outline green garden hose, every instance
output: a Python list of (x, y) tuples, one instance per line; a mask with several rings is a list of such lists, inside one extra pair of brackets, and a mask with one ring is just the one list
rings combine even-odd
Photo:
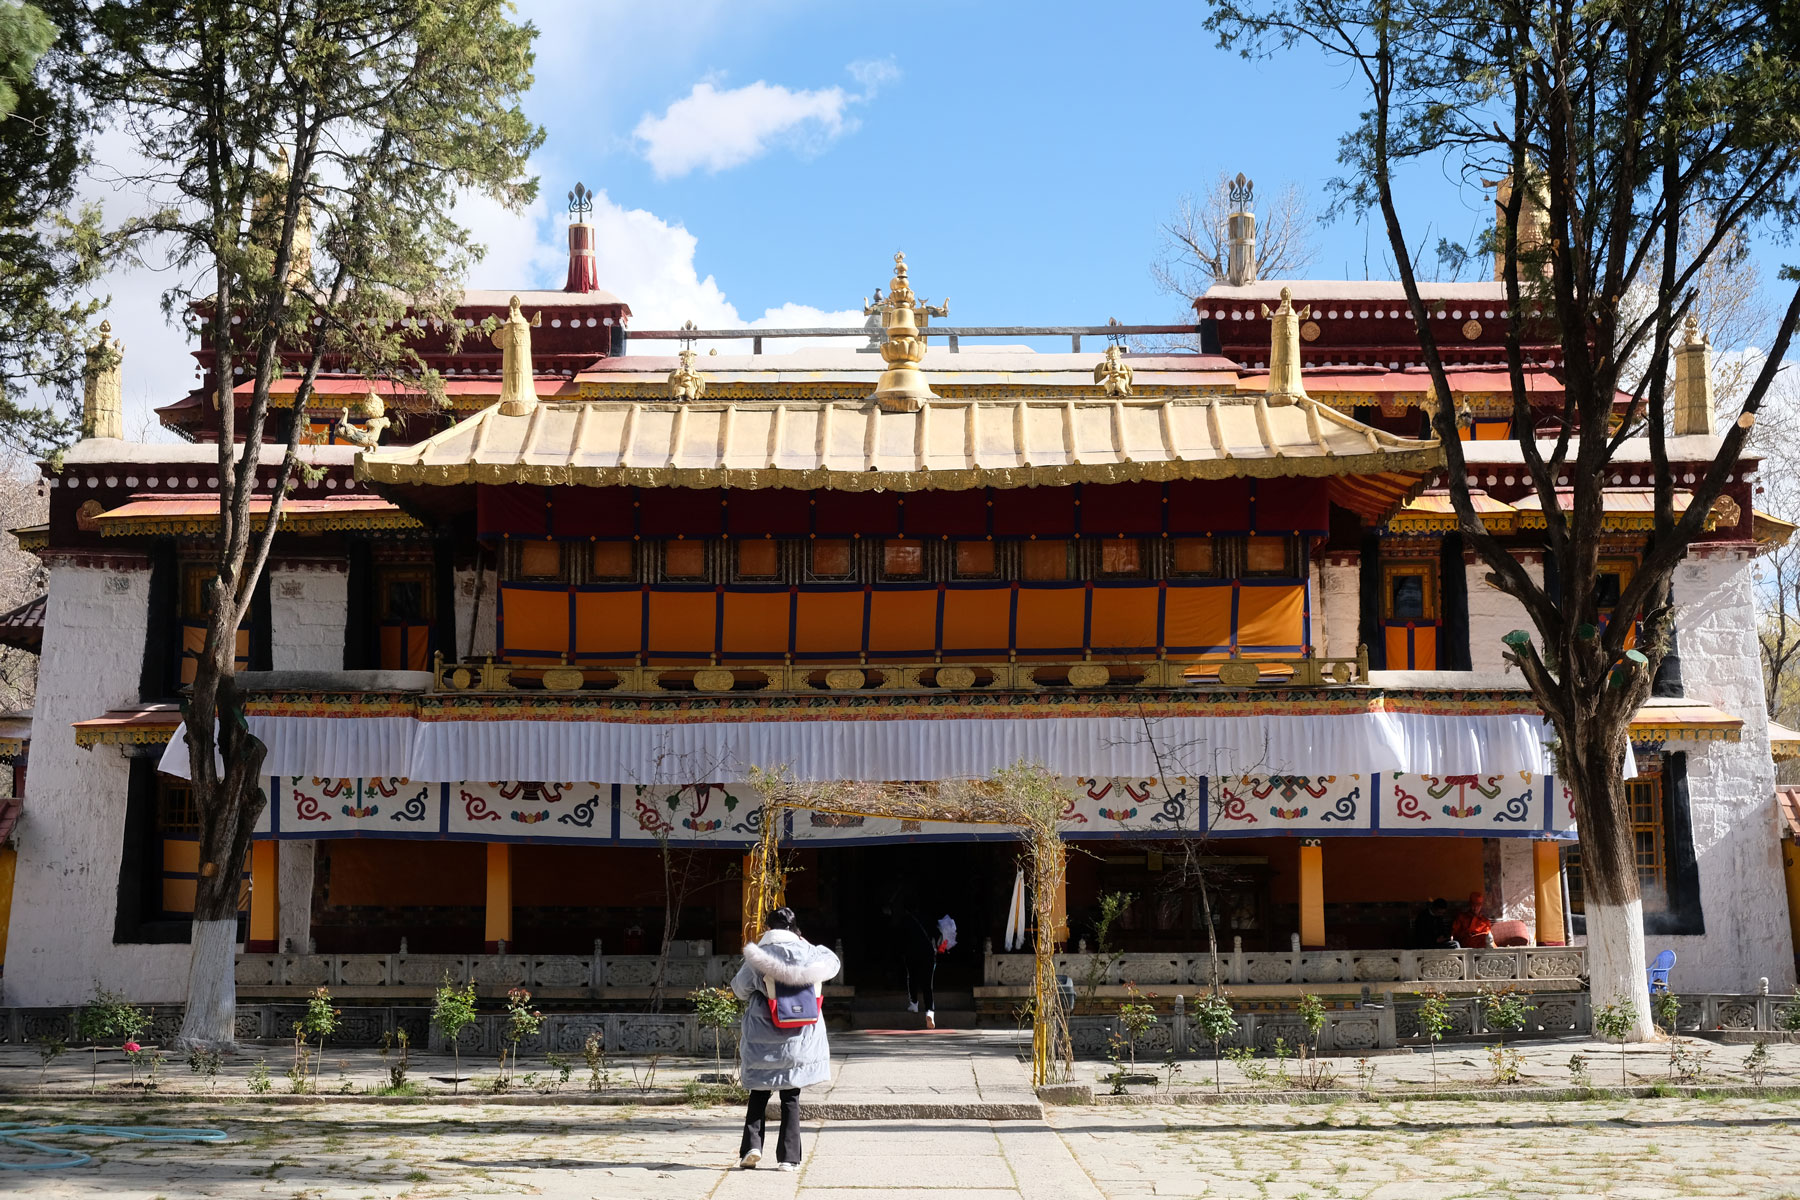
[(17, 1170), (44, 1170), (77, 1167), (92, 1162), (92, 1156), (81, 1151), (42, 1143), (36, 1139), (60, 1135), (79, 1135), (158, 1143), (224, 1143), (228, 1138), (223, 1130), (200, 1128), (187, 1129), (155, 1126), (116, 1126), (75, 1124), (53, 1125), (18, 1123), (0, 1123), (0, 1146), (12, 1147), (47, 1157), (50, 1161), (24, 1162), (0, 1161), (0, 1169)]

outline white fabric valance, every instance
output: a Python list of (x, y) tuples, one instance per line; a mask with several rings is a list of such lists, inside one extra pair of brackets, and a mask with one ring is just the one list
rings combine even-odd
[[(268, 747), (265, 774), (333, 778), (388, 777), (435, 783), (474, 780), (566, 780), (628, 784), (742, 781), (754, 767), (783, 768), (801, 780), (924, 780), (981, 777), (1024, 760), (1065, 776), (1351, 775), (1395, 772), (1435, 776), (1551, 772), (1538, 714), (1446, 715), (1375, 711), (1348, 715), (1138, 717), (1078, 717), (646, 722), (563, 720), (420, 720), (412, 717), (250, 716), (249, 727)], [(188, 776), (188, 750), (179, 730), (158, 764), (169, 775)]]

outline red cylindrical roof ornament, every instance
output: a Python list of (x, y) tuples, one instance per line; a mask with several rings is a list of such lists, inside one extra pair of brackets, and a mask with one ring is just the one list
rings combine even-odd
[(594, 227), (584, 219), (592, 212), (594, 194), (579, 182), (568, 195), (571, 220), (569, 227), (569, 258), (567, 278), (564, 291), (572, 293), (588, 293), (598, 290)]

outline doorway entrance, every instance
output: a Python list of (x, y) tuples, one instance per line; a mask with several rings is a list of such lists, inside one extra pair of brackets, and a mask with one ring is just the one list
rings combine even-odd
[(957, 946), (937, 960), (936, 987), (939, 993), (969, 993), (981, 982), (983, 939), (1001, 935), (992, 925), (1003, 920), (1018, 846), (1009, 841), (881, 845), (827, 850), (820, 853), (822, 881), (829, 881), (837, 923), (846, 951), (846, 981), (856, 987), (859, 997), (904, 994), (903, 932), (920, 937), (919, 927), (934, 935), (938, 918), (947, 914), (957, 922)]

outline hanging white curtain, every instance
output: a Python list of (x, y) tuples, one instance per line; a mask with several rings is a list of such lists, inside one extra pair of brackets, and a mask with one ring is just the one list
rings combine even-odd
[(1025, 895), (1026, 889), (1024, 872), (1022, 867), (1017, 870), (1009, 905), (1004, 940), (1004, 950), (1011, 952), (1022, 948), (1026, 940)]

